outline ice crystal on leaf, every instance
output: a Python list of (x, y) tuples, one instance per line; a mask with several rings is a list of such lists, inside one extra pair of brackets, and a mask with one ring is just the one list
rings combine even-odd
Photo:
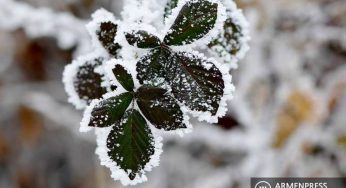
[(133, 180), (136, 176), (138, 172), (144, 168), (145, 164), (149, 162), (150, 156), (154, 154), (153, 136), (149, 127), (142, 115), (136, 110), (132, 109), (127, 111), (119, 122), (114, 125), (108, 137), (107, 142), (107, 146), (109, 149), (108, 154), (110, 158), (117, 162), (122, 169), (126, 169), (130, 179)]
[(110, 54), (116, 57), (118, 56), (118, 51), (121, 47), (119, 44), (114, 42), (117, 34), (118, 27), (119, 26), (114, 23), (109, 21), (107, 22), (102, 22), (100, 25), (100, 30), (97, 32), (98, 38), (104, 47), (109, 53)]
[[(99, 156), (102, 164), (110, 168), (114, 179), (119, 180), (125, 185), (139, 183), (147, 180), (144, 174), (158, 164), (159, 156), (161, 152), (161, 133), (175, 133), (182, 134), (190, 131), (189, 117), (194, 116), (201, 121), (216, 122), (219, 117), (224, 116), (227, 110), (227, 101), (232, 98), (234, 89), (228, 65), (223, 62), (240, 60), (239, 51), (245, 52), (244, 47), (246, 34), (237, 16), (232, 16), (235, 9), (232, 3), (226, 1), (222, 3), (218, 0), (168, 0), (166, 6), (162, 8), (162, 14), (149, 14), (150, 9), (144, 5), (133, 17), (131, 12), (143, 4), (143, 0), (131, 0), (122, 13), (124, 20), (118, 20), (110, 13), (103, 9), (96, 11), (92, 16), (92, 21), (87, 25), (95, 51), (88, 55), (80, 57), (65, 69), (64, 76), (65, 88), (70, 97), (69, 101), (74, 104), (80, 109), (85, 108), (79, 131), (83, 132), (95, 129), (97, 137), (97, 147), (96, 152)], [(161, 23), (154, 26), (161, 26), (164, 19), (164, 26), (156, 28), (149, 25), (156, 20)], [(213, 54), (215, 58), (206, 57)], [(199, 52), (201, 48), (206, 54)], [(226, 10), (222, 4), (226, 3)]]
[(228, 63), (233, 68), (237, 68), (236, 62), (244, 57), (246, 53), (249, 49), (248, 43), (250, 39), (249, 35), (249, 31), (248, 24), (246, 20), (241, 11), (242, 10), (237, 9), (236, 4), (232, 1), (227, 0), (223, 0), (223, 4), (225, 5), (226, 9), (226, 19), (223, 25), (223, 28), (218, 31), (218, 37), (210, 42), (208, 46), (213, 54), (214, 53), (217, 57), (221, 58), (223, 62)]
[(107, 93), (107, 87), (102, 84), (104, 77), (104, 75), (95, 71), (95, 69), (102, 67), (102, 63), (105, 58), (96, 56), (98, 57), (89, 56), (91, 57), (80, 58), (69, 65), (65, 68), (64, 77), (65, 89), (69, 96), (69, 101), (76, 106), (77, 109), (81, 109), (84, 108), (94, 99), (102, 98), (103, 94)]

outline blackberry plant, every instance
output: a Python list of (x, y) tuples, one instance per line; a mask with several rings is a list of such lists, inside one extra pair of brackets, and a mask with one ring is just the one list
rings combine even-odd
[[(181, 135), (191, 130), (190, 117), (194, 117), (198, 120), (213, 123), (217, 122), (218, 118), (224, 116), (227, 110), (227, 101), (231, 99), (234, 89), (229, 72), (230, 68), (235, 68), (238, 60), (242, 58), (247, 49), (248, 36), (246, 22), (242, 14), (231, 1), (207, 0), (168, 0), (165, 5), (156, 10), (160, 14), (151, 14), (150, 8), (144, 6), (142, 0), (129, 0), (124, 8), (122, 20), (118, 20), (110, 13), (102, 8), (93, 14), (93, 19), (87, 26), (94, 45), (94, 51), (89, 54), (79, 58), (66, 67), (63, 80), (69, 97), (69, 101), (79, 109), (84, 109), (84, 116), (81, 122), (80, 131), (85, 132), (94, 129), (97, 136), (97, 148), (96, 152), (100, 157), (101, 163), (111, 169), (113, 178), (121, 181), (124, 185), (142, 182), (146, 180), (145, 172), (158, 165), (159, 156), (162, 151), (161, 136), (168, 132), (176, 133)], [(150, 0), (154, 5), (161, 4), (156, 0)]]

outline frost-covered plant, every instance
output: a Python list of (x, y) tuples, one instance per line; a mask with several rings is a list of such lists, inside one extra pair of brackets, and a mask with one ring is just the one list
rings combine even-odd
[[(166, 5), (162, 6), (162, 13), (152, 15), (141, 0), (130, 0), (123, 10), (123, 20), (116, 20), (112, 14), (102, 9), (93, 14), (93, 21), (87, 25), (95, 48), (93, 53), (81, 57), (66, 67), (63, 80), (69, 97), (69, 101), (79, 109), (85, 109), (80, 131), (96, 130), (98, 148), (96, 152), (100, 157), (102, 164), (110, 168), (114, 179), (119, 179), (124, 184), (135, 184), (146, 180), (145, 171), (150, 171), (153, 167), (158, 165), (158, 161), (161, 150), (161, 135), (167, 132), (174, 132), (181, 135), (190, 131), (189, 116), (195, 117), (200, 121), (217, 122), (218, 118), (224, 116), (227, 110), (227, 101), (231, 99), (234, 89), (229, 71), (235, 61), (240, 59), (239, 53), (244, 53), (247, 49), (247, 44), (248, 39), (245, 20), (236, 8), (234, 3), (225, 3), (226, 9), (219, 0), (168, 0)], [(138, 10), (135, 16), (128, 12)], [(156, 0), (149, 0), (154, 4)]]

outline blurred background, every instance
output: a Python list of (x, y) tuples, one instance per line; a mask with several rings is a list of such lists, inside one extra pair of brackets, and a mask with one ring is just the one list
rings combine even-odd
[[(246, 57), (232, 73), (236, 89), (235, 98), (230, 102), (228, 115), (214, 125), (195, 123), (193, 132), (183, 137), (173, 136), (165, 138), (164, 150), (159, 167), (148, 173), (148, 182), (135, 186), (139, 188), (245, 188), (250, 186), (250, 177), (346, 177), (346, 0), (236, 0), (238, 7), (243, 9), (251, 28), (251, 48)], [(93, 133), (78, 133), (82, 112), (76, 110), (68, 103), (61, 79), (64, 66), (74, 58), (90, 50), (90, 39), (84, 26), (90, 18), (91, 13), (100, 7), (104, 7), (118, 15), (122, 8), (122, 0), (24, 0), (20, 1), (8, 0), (0, 0), (0, 188), (121, 188), (121, 184), (112, 180), (108, 169), (100, 166), (99, 159), (94, 153), (96, 145)]]

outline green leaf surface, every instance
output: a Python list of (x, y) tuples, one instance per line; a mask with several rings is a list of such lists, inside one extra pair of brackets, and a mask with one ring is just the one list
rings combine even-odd
[(217, 3), (213, 3), (209, 1), (205, 0), (193, 0), (188, 2), (183, 6), (165, 38), (164, 39), (164, 43), (168, 45), (178, 46), (181, 45), (190, 44), (199, 39), (205, 36), (215, 25), (217, 19), (218, 5)]
[(100, 25), (100, 31), (97, 32), (98, 38), (99, 40), (103, 46), (108, 52), (110, 54), (116, 57), (118, 57), (118, 52), (121, 48), (121, 46), (117, 43), (115, 43), (115, 38), (117, 34), (118, 26), (117, 24), (110, 22), (102, 22)]
[(160, 46), (160, 44), (161, 42), (159, 38), (154, 35), (148, 33), (148, 32), (141, 30), (139, 31), (134, 31), (131, 33), (125, 33), (126, 40), (127, 40), (130, 45), (135, 46), (139, 48), (154, 48)]
[(167, 90), (155, 87), (147, 86), (143, 86), (138, 89), (137, 94), (137, 103), (141, 111), (144, 115), (155, 127), (159, 129), (163, 129), (167, 131), (174, 130), (181, 128), (187, 128), (183, 121), (184, 120), (183, 113), (181, 110), (179, 105), (175, 99), (167, 93)]
[(129, 174), (129, 177), (132, 181), (136, 176), (145, 166), (150, 160), (150, 158), (154, 153), (153, 136), (150, 129), (145, 120), (140, 113), (136, 110), (128, 110), (124, 115), (120, 122), (116, 123), (109, 135), (107, 141), (108, 154), (112, 160), (116, 162), (118, 166)]
[(118, 81), (123, 87), (125, 89), (128, 91), (133, 91), (134, 87), (134, 83), (132, 77), (132, 75), (122, 66), (118, 64), (114, 66), (116, 67), (112, 69), (113, 73)]
[(133, 99), (133, 94), (129, 92), (127, 92), (114, 97), (113, 97), (103, 100), (94, 107), (91, 113), (90, 121), (88, 126), (95, 127), (107, 127), (112, 125), (121, 119), (123, 116), (128, 107), (131, 103)]
[(218, 68), (211, 62), (189, 53), (179, 52), (178, 53), (170, 51), (166, 49), (152, 50), (148, 55), (143, 57), (137, 64), (137, 77), (141, 84), (147, 83), (152, 80), (163, 79), (171, 87), (173, 95), (178, 101), (183, 103), (192, 110), (205, 112), (209, 111), (212, 115), (216, 114), (219, 107), (220, 100), (223, 95), (224, 83), (222, 74)]
[(139, 80), (141, 84), (148, 84), (154, 82), (161, 82), (162, 79), (164, 81), (165, 76), (164, 76), (166, 71), (164, 65), (165, 67), (166, 62), (168, 62), (170, 57), (170, 52), (164, 49), (153, 49), (146, 55), (142, 57), (139, 61), (136, 66), (137, 75), (137, 79)]
[(170, 15), (172, 14), (172, 10), (177, 7), (179, 0), (168, 0), (168, 2), (166, 4), (164, 12), (164, 18), (166, 18)]
[(224, 83), (220, 70), (213, 64), (194, 55), (187, 53), (175, 53), (171, 63), (167, 68), (167, 70), (171, 70), (171, 73), (167, 72), (166, 78), (169, 82), (172, 88), (172, 92), (177, 99), (181, 102), (185, 103), (190, 109), (198, 111), (209, 111), (213, 115), (215, 115), (219, 107), (220, 100), (223, 95)]
[[(208, 47), (214, 49), (219, 55), (222, 58), (223, 54), (227, 53), (233, 56), (237, 54), (241, 47), (240, 44), (240, 40), (243, 36), (242, 31), (240, 26), (235, 23), (232, 19), (233, 18), (227, 18), (224, 24), (223, 30), (219, 36), (208, 45)], [(218, 48), (213, 48), (216, 47)]]
[(88, 104), (94, 99), (98, 99), (103, 97), (101, 96), (107, 92), (106, 88), (105, 88), (101, 86), (102, 80), (102, 75), (99, 74), (94, 71), (94, 69), (102, 64), (103, 58), (97, 58), (93, 60), (85, 62), (83, 65), (78, 67), (76, 76), (75, 77), (73, 83), (75, 90), (79, 97), (79, 98), (85, 100)]

